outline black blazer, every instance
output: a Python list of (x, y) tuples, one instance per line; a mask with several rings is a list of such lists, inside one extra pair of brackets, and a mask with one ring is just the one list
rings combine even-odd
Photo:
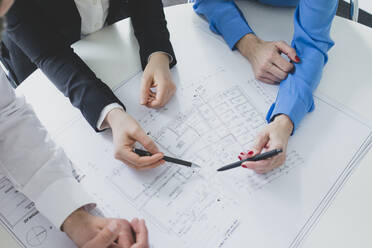
[[(102, 109), (109, 104), (116, 102), (124, 106), (115, 96), (107, 85), (102, 82), (74, 52), (70, 45), (80, 39), (81, 33), (81, 19), (74, 0), (16, 0), (6, 16), (6, 29), (3, 35), (1, 51), (1, 59), (10, 72), (11, 77), (18, 85), (37, 68), (41, 69), (63, 94), (68, 97), (73, 105), (81, 110), (83, 115), (93, 128), (97, 131), (96, 125)], [(176, 64), (174, 52), (170, 42), (161, 0), (110, 0), (110, 5), (107, 23), (111, 24), (128, 16), (131, 17), (134, 33), (139, 43), (142, 67), (145, 68), (149, 55), (154, 52), (159, 51), (167, 52), (174, 57), (171, 67)]]

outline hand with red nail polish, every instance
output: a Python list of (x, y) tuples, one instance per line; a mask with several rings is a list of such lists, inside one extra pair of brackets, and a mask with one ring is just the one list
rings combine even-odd
[(241, 54), (247, 58), (250, 62), (252, 66), (256, 78), (262, 82), (272, 84), (279, 83), (284, 80), (287, 76), (293, 69), (294, 65), (281, 56), (281, 54), (285, 54), (290, 60), (296, 63), (301, 62), (297, 55), (296, 50), (283, 41), (272, 42), (268, 42), (260, 39), (254, 34), (250, 33), (241, 38), (236, 45)]
[(288, 116), (282, 114), (277, 116), (276, 116), (274, 120), (261, 131), (256, 138), (256, 142), (253, 148), (253, 151), (250, 151), (243, 156), (242, 157), (243, 161), (245, 159), (261, 153), (263, 149), (269, 150), (278, 149), (283, 149), (283, 152), (276, 156), (269, 159), (254, 162), (252, 161), (242, 163), (242, 167), (254, 170), (257, 174), (264, 174), (280, 166), (285, 162), (286, 156), (286, 151), (289, 138), (293, 130), (293, 126), (292, 122)]

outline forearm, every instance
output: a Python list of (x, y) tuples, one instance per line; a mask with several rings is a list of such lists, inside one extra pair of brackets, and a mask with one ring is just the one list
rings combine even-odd
[[(39, 65), (41, 69), (45, 74), (67, 98), (68, 97), (73, 106), (79, 109), (85, 118), (96, 131), (100, 131), (97, 126), (101, 114), (105, 107), (111, 104), (116, 103), (120, 105), (125, 109), (125, 107), (121, 101), (117, 98), (109, 87), (99, 79), (96, 76), (86, 64), (75, 54), (66, 52), (64, 55), (60, 54), (50, 55), (44, 62)], [(73, 48), (67, 48), (67, 50), (72, 49)], [(61, 51), (62, 54), (65, 51)]]
[[(23, 52), (28, 58), (40, 68), (64, 95), (69, 98), (72, 104), (79, 109), (90, 124), (94, 128), (98, 131), (97, 124), (100, 114), (104, 107), (112, 103), (122, 104), (115, 96), (107, 85), (97, 78), (92, 70), (81, 59), (73, 50), (65, 39), (47, 23), (43, 22), (41, 17), (35, 18), (32, 14), (42, 16), (43, 13), (38, 6), (34, 6), (26, 0), (20, 0), (14, 5), (7, 15), (7, 27), (6, 31), (8, 36)], [(36, 13), (31, 14), (24, 10), (28, 8)]]
[(231, 49), (235, 48), (236, 43), (246, 35), (253, 32), (246, 21), (243, 15), (233, 0), (197, 0), (194, 5), (194, 9), (196, 13), (202, 15), (208, 20), (211, 30), (217, 34), (222, 35), (228, 45)]
[[(273, 117), (281, 113), (288, 115), (294, 123), (295, 130), (307, 112), (311, 112), (314, 108), (313, 93), (321, 80), (323, 69), (328, 59), (327, 53), (334, 44), (330, 37), (330, 32), (331, 26), (337, 7), (337, 0), (328, 1), (314, 0), (302, 0), (295, 13), (294, 21), (295, 23), (295, 30), (292, 44), (301, 60), (301, 63), (295, 65), (296, 68), (294, 74), (290, 75), (281, 83), (277, 99), (275, 104), (269, 112), (267, 118), (270, 122)], [(311, 4), (312, 8), (308, 8)]]
[(159, 51), (167, 53), (172, 56), (170, 67), (174, 66), (176, 63), (176, 58), (170, 39), (170, 35), (168, 30), (161, 0), (138, 0), (134, 1), (129, 1), (129, 6), (132, 23), (135, 35), (140, 45), (140, 51), (141, 61), (143, 69), (146, 67), (150, 55)]
[(40, 212), (45, 216), (58, 228), (69, 214), (79, 208), (92, 202), (89, 196), (81, 187), (72, 175), (73, 166), (62, 149), (55, 144), (37, 118), (34, 112), (24, 101), (24, 99), (15, 99), (13, 102), (0, 112), (0, 138), (1, 142), (0, 151), (0, 162), (1, 170), (14, 184), (17, 188), (33, 201)]

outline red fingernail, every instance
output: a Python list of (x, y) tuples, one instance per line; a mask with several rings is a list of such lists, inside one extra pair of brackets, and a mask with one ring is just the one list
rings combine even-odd
[(239, 160), (242, 160), (241, 156), (238, 156)]
[(300, 62), (300, 59), (297, 55), (295, 58), (296, 62)]
[(253, 151), (249, 151), (248, 154), (249, 155), (253, 155), (255, 153)]
[(248, 168), (246, 165), (242, 164), (243, 169), (244, 168)]
[(244, 155), (243, 151), (242, 153), (241, 151), (240, 155)]

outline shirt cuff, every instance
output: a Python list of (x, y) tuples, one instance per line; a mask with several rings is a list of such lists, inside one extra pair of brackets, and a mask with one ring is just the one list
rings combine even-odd
[[(240, 14), (229, 15), (229, 14), (221, 16), (216, 21), (216, 26), (220, 34), (221, 33), (226, 42), (230, 48), (230, 49), (234, 50), (236, 44), (241, 38), (250, 33), (254, 33), (253, 31), (244, 18), (243, 13), (238, 13)], [(211, 27), (212, 31), (215, 28)], [(216, 32), (217, 30), (214, 30)]]
[(295, 85), (295, 81), (291, 81), (291, 75), (286, 80), (281, 83), (276, 102), (272, 104), (267, 114), (266, 119), (269, 123), (273, 121), (274, 117), (280, 114), (284, 114), (288, 116), (291, 120), (294, 126), (292, 134), (293, 134), (299, 125), (301, 121), (307, 113), (313, 111), (314, 107), (314, 103), (312, 94), (310, 90), (306, 88), (306, 84), (301, 87), (297, 87), (301, 84), (299, 80)]
[(120, 104), (116, 103), (112, 103), (103, 108), (103, 110), (101, 112), (100, 116), (97, 122), (97, 126), (96, 124), (97, 129), (101, 131), (108, 128), (108, 125), (104, 123), (104, 121), (108, 113), (112, 110), (117, 108), (121, 109), (125, 111), (123, 107)]
[(68, 216), (76, 210), (82, 207), (88, 208), (94, 208), (96, 205), (90, 196), (74, 178), (68, 177), (69, 178), (64, 178), (57, 181), (52, 184), (47, 188), (43, 192), (35, 201), (35, 204), (37, 208), (55, 227), (60, 228)]
[(147, 64), (148, 63), (152, 55), (156, 54), (157, 53), (162, 53), (168, 56), (169, 58), (169, 64), (172, 64), (173, 60), (174, 60), (172, 55), (166, 52), (160, 51), (156, 51), (158, 52), (152, 52), (154, 53), (150, 54), (147, 60)]
[(288, 116), (291, 120), (294, 126), (292, 134), (294, 134), (295, 131), (299, 125), (299, 124), (306, 114), (306, 113), (310, 112), (314, 109), (314, 105), (313, 103), (309, 111), (307, 107), (306, 107), (302, 100), (298, 98), (292, 98), (288, 97), (286, 98), (282, 98), (279, 102), (277, 99), (277, 102), (272, 104), (267, 114), (266, 119), (269, 123), (273, 121), (274, 117), (280, 114), (284, 114)]

